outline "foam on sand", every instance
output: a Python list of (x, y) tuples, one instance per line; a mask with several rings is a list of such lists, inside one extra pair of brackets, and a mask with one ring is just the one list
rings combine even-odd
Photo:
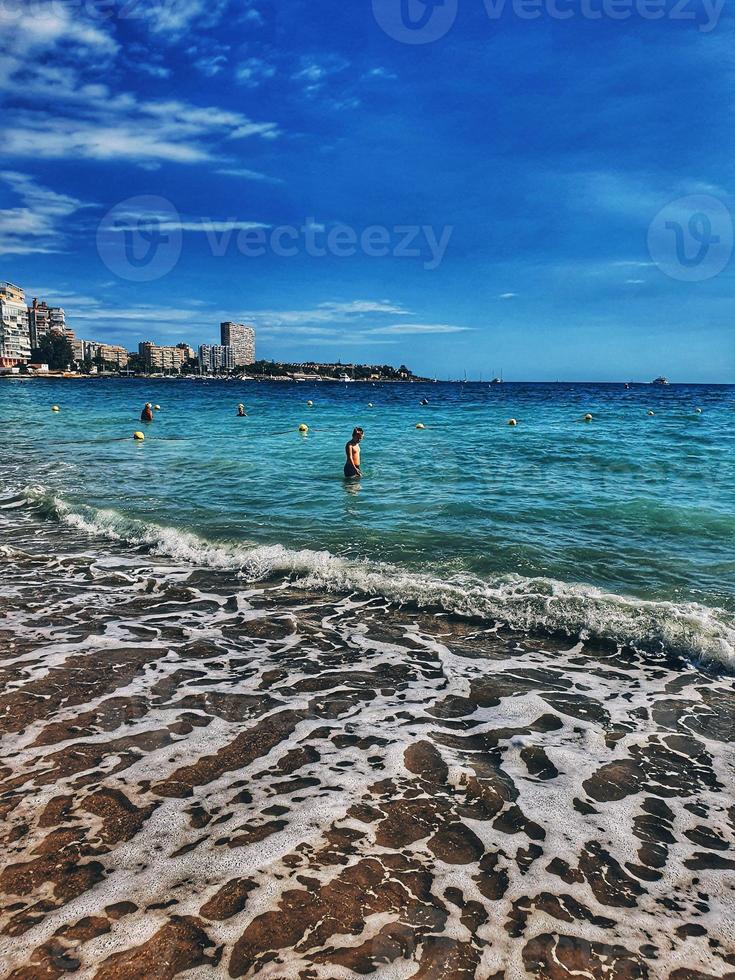
[(657, 649), (718, 662), (730, 669), (735, 665), (735, 617), (726, 611), (691, 602), (650, 601), (607, 593), (590, 586), (564, 583), (553, 579), (506, 575), (487, 580), (462, 574), (447, 580), (385, 564), (351, 561), (323, 551), (289, 550), (279, 545), (265, 546), (252, 544), (212, 542), (186, 531), (130, 519), (115, 511), (70, 504), (40, 488), (28, 488), (23, 498), (47, 517), (58, 520), (78, 530), (208, 568), (236, 571), (245, 581), (255, 582), (288, 576), (295, 584), (341, 594), (355, 592), (369, 596), (383, 597), (398, 604), (427, 608), (438, 607), (448, 612), (500, 622), (514, 629), (551, 633), (562, 632), (570, 636), (605, 640), (642, 649)]

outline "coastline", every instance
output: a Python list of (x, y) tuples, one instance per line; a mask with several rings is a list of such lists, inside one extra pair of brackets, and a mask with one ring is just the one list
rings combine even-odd
[(590, 642), (542, 640), (484, 621), (395, 606), (376, 597), (332, 596), (277, 580), (245, 586), (235, 571), (173, 560), (46, 521), (24, 507), (0, 515), (0, 549), (5, 581), (0, 629), (6, 687), (0, 717), (9, 748), (0, 777), (7, 857), (0, 878), (1, 949), (12, 979), (63, 973), (114, 980), (197, 970), (197, 976), (351, 976), (381, 970), (391, 977), (529, 976), (554, 979), (614, 962), (614, 976), (664, 979), (721, 974), (732, 966), (726, 926), (733, 901), (724, 881), (733, 863), (725, 846), (735, 830), (728, 818), (729, 733), (735, 720), (731, 679), (671, 656)]
[[(303, 978), (361, 976), (565, 980), (576, 971), (615, 980), (699, 980), (730, 971), (735, 827), (732, 789), (734, 607), (721, 571), (730, 560), (729, 480), (706, 499), (695, 490), (709, 479), (705, 459), (725, 477), (732, 429), (729, 392), (676, 390), (622, 394), (615, 388), (440, 385), (419, 410), (422, 389), (375, 387), (368, 418), (364, 389), (277, 384), (234, 399), (230, 384), (167, 385), (70, 385), (55, 414), (43, 387), (4, 388), (5, 447), (0, 453), (0, 673), (0, 801), (4, 858), (0, 872), (0, 951), (9, 979), (147, 980), (177, 976)], [(366, 423), (368, 475), (358, 488), (341, 480), (342, 435), (355, 420)], [(143, 389), (160, 408), (142, 446), (133, 441)], [(406, 469), (406, 449), (422, 458), (422, 479)], [(627, 550), (606, 548), (611, 521)], [(484, 473), (477, 470), (476, 433), (482, 433)], [(234, 415), (238, 398), (249, 403), (245, 421)], [(507, 427), (511, 405), (522, 425)]]

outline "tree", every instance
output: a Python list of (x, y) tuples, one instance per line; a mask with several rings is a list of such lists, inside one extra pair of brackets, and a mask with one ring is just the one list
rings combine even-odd
[(130, 353), (128, 361), (128, 370), (133, 372), (144, 373), (145, 369), (145, 361), (143, 356), (138, 353)]
[(47, 363), (51, 371), (63, 371), (69, 368), (74, 358), (72, 346), (67, 338), (59, 334), (48, 334), (42, 338), (38, 347), (33, 350), (32, 357), (35, 362)]

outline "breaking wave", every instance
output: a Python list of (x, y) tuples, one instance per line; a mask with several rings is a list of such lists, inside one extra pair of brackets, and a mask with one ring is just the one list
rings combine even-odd
[(290, 550), (279, 545), (270, 546), (242, 543), (212, 542), (189, 532), (128, 518), (114, 510), (69, 503), (39, 487), (32, 487), (2, 504), (3, 509), (11, 508), (19, 501), (31, 506), (42, 516), (62, 523), (84, 533), (146, 549), (152, 553), (214, 569), (231, 570), (246, 582), (284, 578), (301, 587), (314, 588), (331, 593), (358, 593), (365, 596), (379, 596), (397, 604), (441, 609), (449, 613), (486, 619), (520, 631), (564, 633), (575, 638), (604, 640), (641, 649), (660, 650), (735, 667), (735, 617), (728, 611), (691, 602), (650, 601), (608, 593), (590, 586), (508, 574), (488, 580), (469, 575), (458, 575), (445, 579), (388, 564), (340, 558), (326, 551)]

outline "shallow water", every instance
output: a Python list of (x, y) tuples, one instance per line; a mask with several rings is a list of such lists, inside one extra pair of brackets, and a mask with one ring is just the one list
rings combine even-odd
[[(732, 389), (516, 389), (292, 386), (108, 382), (2, 384), (0, 531), (0, 813), (0, 962), (13, 980), (69, 976), (106, 980), (208, 977), (562, 978), (720, 980), (735, 971), (735, 686), (733, 682)], [(339, 478), (345, 433), (369, 411), (365, 481), (351, 489)], [(131, 395), (163, 405), (143, 445), (132, 444)], [(233, 418), (239, 400), (248, 403), (249, 419)], [(307, 439), (294, 430), (303, 418), (312, 425)], [(426, 393), (433, 403), (419, 415), (415, 403)], [(587, 409), (596, 415), (588, 425), (573, 420)], [(420, 480), (406, 467), (417, 458), (423, 468)], [(502, 420), (512, 413), (521, 423), (511, 432)]]
[(281, 584), (246, 588), (235, 571), (195, 567), (109, 545), (104, 553), (74, 530), (44, 524), (26, 507), (0, 526), (4, 563), (0, 632), (3, 748), (0, 783), (5, 859), (0, 878), (0, 954), (13, 980), (47, 977), (141, 978), (186, 976), (499, 978), (644, 977), (689, 980), (730, 975), (735, 964), (735, 802), (733, 798), (735, 699), (732, 678), (674, 656), (590, 643), (539, 642), (507, 629), (438, 612), (402, 611), (379, 599), (335, 598)]
[[(9, 493), (36, 485), (51, 516), (72, 519), (112, 536), (154, 544), (163, 552), (222, 562), (222, 548), (253, 577), (298, 572), (324, 588), (359, 587), (400, 601), (404, 598), (507, 619), (521, 628), (564, 629), (626, 642), (664, 646), (729, 661), (735, 645), (735, 387), (718, 386), (506, 385), (289, 384), (118, 380), (0, 383), (0, 419), (3, 423), (0, 475)], [(357, 423), (367, 429), (363, 450), (365, 477), (357, 486), (343, 482), (344, 443)], [(142, 444), (131, 440), (144, 401), (162, 405)], [(247, 404), (248, 418), (234, 415), (239, 400)], [(296, 431), (303, 421), (311, 427), (305, 438)]]

